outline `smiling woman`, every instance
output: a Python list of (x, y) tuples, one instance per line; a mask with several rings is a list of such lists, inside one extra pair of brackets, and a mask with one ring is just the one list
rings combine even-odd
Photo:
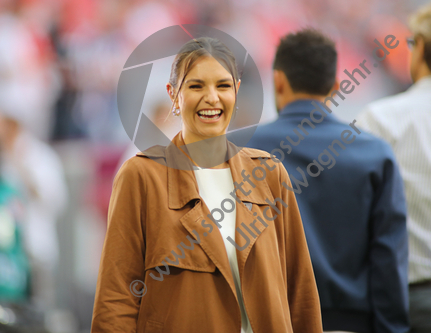
[(217, 136), (224, 135), (232, 117), (236, 102), (236, 98), (240, 82), (234, 56), (220, 41), (210, 38), (201, 38), (197, 40), (193, 40), (185, 45), (175, 59), (172, 68), (170, 80), (166, 87), (173, 104), (174, 115), (182, 116), (182, 133), (184, 142), (188, 144)]
[(225, 134), (234, 110), (236, 99), (236, 91), (240, 85), (240, 81), (236, 82), (235, 78), (224, 68), (220, 62), (210, 55), (199, 57), (193, 64), (192, 64), (184, 77), (177, 90), (173, 87), (172, 83), (167, 83), (167, 89), (175, 107), (179, 109), (183, 122), (182, 132), (184, 140), (186, 144)]
[[(255, 149), (238, 147), (228, 140), (225, 134), (234, 112), (240, 82), (234, 56), (226, 46), (216, 39), (201, 37), (183, 45), (172, 66), (171, 76), (166, 88), (172, 102), (172, 112), (182, 117), (182, 129), (167, 147), (154, 146), (127, 160), (119, 170), (114, 180), (108, 215), (108, 225), (99, 272), (93, 315), (92, 332), (183, 333), (219, 333), (297, 332), (322, 333), (319, 298), (301, 220), (294, 193), (285, 189), (281, 184), (292, 186), (284, 166), (276, 160), (264, 177), (259, 177), (256, 183), (246, 181), (242, 173), (250, 175), (270, 160), (271, 154)], [(243, 244), (241, 225), (253, 225), (254, 238)], [(206, 217), (221, 206), (223, 210), (223, 222), (205, 221)], [(136, 290), (137, 280), (145, 287), (141, 291)]]

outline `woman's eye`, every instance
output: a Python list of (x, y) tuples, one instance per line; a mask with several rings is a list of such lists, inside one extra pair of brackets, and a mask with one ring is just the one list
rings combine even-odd
[(218, 87), (226, 88), (230, 88), (233, 87), (229, 84), (223, 84)]
[(201, 86), (199, 85), (192, 85), (188, 88), (195, 89), (201, 88)]

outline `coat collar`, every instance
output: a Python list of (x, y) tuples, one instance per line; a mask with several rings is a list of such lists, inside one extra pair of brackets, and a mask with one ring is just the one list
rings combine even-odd
[[(167, 147), (159, 146), (154, 146), (136, 155), (157, 159), (159, 163), (163, 163), (167, 166), (168, 178), (168, 200), (170, 209), (180, 209), (193, 199), (200, 199), (197, 182), (191, 161), (187, 157), (179, 148), (185, 144), (180, 131)], [(242, 174), (251, 175), (256, 164), (251, 159), (264, 158), (270, 158), (270, 154), (256, 149), (246, 148), (240, 148), (227, 140), (227, 148), (228, 162), (231, 169), (233, 181), (237, 183), (242, 183), (244, 178)], [(266, 228), (262, 223), (257, 223), (256, 227), (260, 230), (256, 238), (248, 237), (247, 242), (239, 232), (242, 222), (255, 220), (255, 214), (263, 220), (262, 212), (254, 206), (253, 213), (243, 204), (237, 203), (236, 210), (236, 226), (235, 239), (239, 242), (241, 247), (246, 246), (242, 251), (236, 250), (240, 277), (242, 281), (244, 268), (249, 254), (257, 239)], [(233, 294), (238, 297), (223, 239), (221, 233), (216, 232), (210, 237), (200, 237), (199, 245), (222, 273), (229, 285)], [(200, 223), (204, 219), (208, 221), (207, 217), (210, 212), (208, 208), (202, 201), (195, 201), (195, 206), (181, 218), (180, 222), (193, 238), (197, 241), (196, 234), (205, 236), (207, 229)], [(274, 198), (266, 180), (255, 181), (252, 175), (251, 180), (256, 185), (255, 189), (245, 181), (242, 187), (245, 193), (251, 193), (247, 196), (238, 189), (235, 194), (241, 201), (254, 203), (260, 205), (268, 205), (267, 199), (274, 203)], [(262, 177), (259, 171), (258, 177)]]
[[(137, 153), (138, 156), (145, 156), (153, 159), (157, 159), (159, 163), (167, 166), (168, 178), (168, 204), (170, 209), (180, 209), (193, 199), (200, 199), (199, 191), (197, 181), (193, 169), (193, 164), (187, 156), (183, 152), (185, 145), (181, 130), (172, 140), (170, 144), (166, 147), (162, 146), (154, 146), (142, 152)], [(239, 184), (244, 183), (242, 187), (245, 193), (251, 193), (247, 196), (240, 190), (236, 190), (236, 195), (241, 201), (250, 202), (258, 204), (267, 204), (266, 199), (273, 201), (274, 199), (266, 180), (260, 181), (255, 181), (251, 176), (251, 180), (257, 185), (254, 189), (248, 182), (244, 182), (244, 177), (242, 173), (246, 175), (251, 175), (255, 165), (251, 159), (271, 157), (268, 153), (255, 149), (239, 147), (226, 139), (227, 147), (227, 160), (231, 169), (233, 181)]]

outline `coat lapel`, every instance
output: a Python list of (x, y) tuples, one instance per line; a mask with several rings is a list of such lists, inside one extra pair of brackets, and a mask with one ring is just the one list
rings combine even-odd
[[(195, 198), (194, 205), (179, 221), (183, 226), (198, 243), (226, 279), (234, 295), (237, 296), (235, 286), (222, 236), (215, 224), (208, 217), (210, 211), (200, 196), (197, 182), (194, 174), (192, 162), (183, 152), (180, 148), (185, 145), (180, 131), (165, 149), (164, 155), (168, 171), (168, 204), (170, 209), (181, 209)], [(251, 175), (255, 165), (251, 158), (263, 157), (266, 155), (257, 153), (257, 151), (251, 154), (249, 148), (242, 149), (227, 140), (227, 155), (228, 163), (231, 169), (233, 181), (238, 184), (243, 183), (243, 188), (246, 195), (238, 189), (235, 195), (243, 202), (251, 203), (251, 210), (243, 203), (236, 202), (236, 226), (235, 241), (242, 250), (237, 249), (238, 264), (241, 280), (247, 258), (253, 246), (267, 226), (259, 222), (253, 224), (258, 231), (248, 225), (258, 217), (263, 219), (262, 212), (258, 205), (268, 205), (265, 199), (274, 200), (266, 180), (256, 181), (253, 177), (249, 177), (256, 187), (244, 181), (244, 175)], [(151, 157), (154, 152), (150, 149), (140, 154)], [(261, 175), (259, 170), (256, 175)], [(160, 157), (160, 151), (156, 157)]]
[(171, 144), (166, 147), (166, 163), (168, 167), (168, 197), (170, 209), (181, 209), (189, 202), (194, 199), (200, 199), (195, 201), (193, 208), (184, 215), (179, 221), (183, 226), (198, 243), (226, 279), (234, 295), (236, 296), (236, 290), (228, 259), (222, 235), (216, 226), (208, 217), (210, 213), (209, 209), (200, 196), (197, 181), (193, 169), (193, 164), (183, 151), (187, 151), (180, 131), (173, 139)]
[[(258, 182), (253, 178), (252, 173), (256, 165), (251, 158), (264, 158), (264, 154), (257, 151), (244, 148), (236, 154), (232, 156), (228, 162), (231, 166), (231, 170), (234, 183), (240, 184), (243, 183), (242, 187), (247, 196), (237, 188), (236, 195), (243, 203), (236, 203), (236, 224), (235, 241), (237, 245), (237, 256), (239, 272), (241, 280), (243, 275), (244, 267), (251, 250), (257, 240), (271, 222), (267, 221), (262, 214), (264, 208), (269, 206), (267, 200), (274, 203), (274, 198), (264, 177), (260, 170), (255, 171), (256, 177), (261, 177), (264, 179)], [(237, 147), (233, 144), (229, 142), (228, 150), (234, 151)], [(254, 186), (243, 179), (249, 175), (249, 179)], [(251, 202), (251, 209), (248, 208)], [(263, 220), (265, 224), (259, 222)]]

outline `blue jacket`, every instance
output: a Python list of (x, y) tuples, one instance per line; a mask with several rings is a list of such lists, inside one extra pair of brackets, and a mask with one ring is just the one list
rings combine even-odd
[[(311, 100), (299, 100), (287, 105), (280, 113), (278, 119), (271, 123), (259, 126), (247, 146), (270, 152), (282, 161), (290, 176), (292, 183), (291, 189), (295, 192), (303, 222), (321, 301), (324, 331), (339, 330), (368, 333), (393, 332), (409, 332), (408, 309), (408, 260), (405, 199), (402, 180), (391, 147), (385, 142), (356, 128), (353, 119), (351, 125), (338, 121), (321, 103)], [(309, 113), (315, 110), (311, 118)]]

